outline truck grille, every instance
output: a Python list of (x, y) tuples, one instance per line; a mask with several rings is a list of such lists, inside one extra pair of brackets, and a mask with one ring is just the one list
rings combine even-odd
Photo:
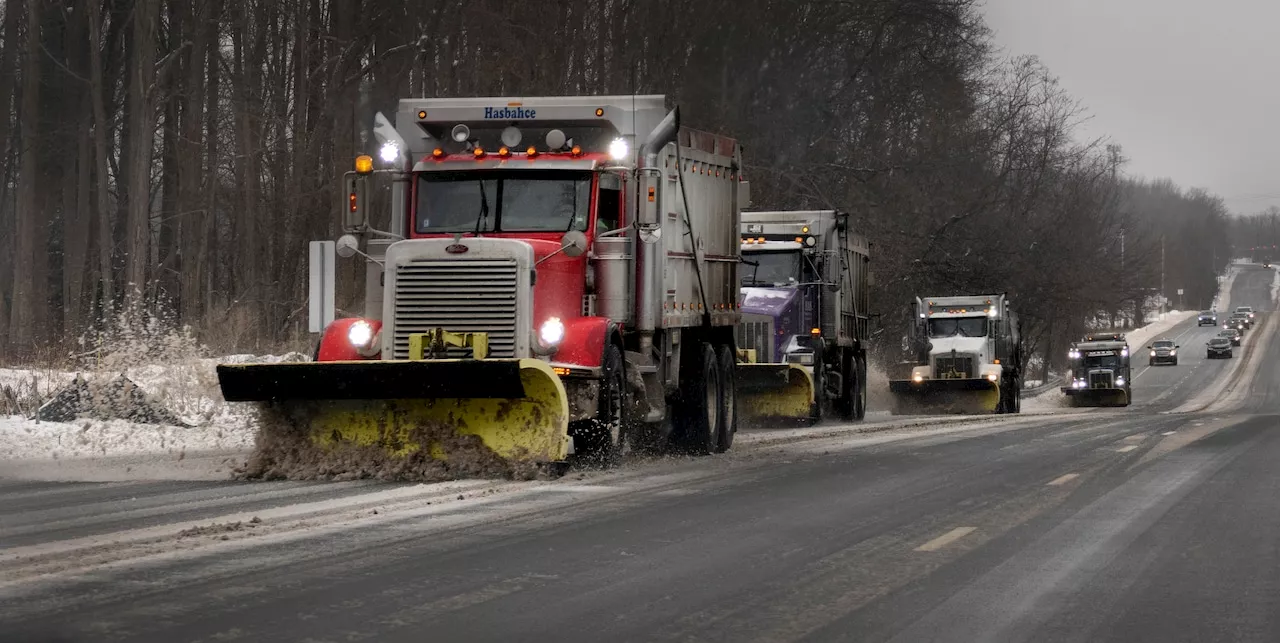
[(1091, 388), (1111, 388), (1113, 379), (1111, 372), (1097, 372), (1089, 374), (1089, 384)]
[[(419, 260), (397, 266), (394, 299), (394, 359), (407, 359), (409, 355), (409, 335), (441, 328), (453, 332), (482, 332), (488, 334), (489, 356), (497, 358), (513, 358), (516, 354), (518, 268), (514, 260), (450, 260)], [(450, 349), (449, 358), (470, 357), (470, 349)]]
[(772, 351), (774, 347), (772, 319), (765, 316), (759, 316), (743, 315), (737, 330), (737, 348), (742, 349), (753, 349), (757, 352), (756, 359), (762, 363), (768, 363), (773, 361)]
[(961, 356), (952, 357), (948, 355), (946, 356), (939, 356), (935, 358), (935, 371), (937, 379), (966, 379), (974, 377), (973, 362), (973, 357)]

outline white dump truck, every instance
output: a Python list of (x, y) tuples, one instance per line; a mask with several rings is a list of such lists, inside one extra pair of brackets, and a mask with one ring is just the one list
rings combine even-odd
[(890, 381), (896, 413), (1020, 413), (1021, 377), (1021, 351), (1018, 318), (1005, 294), (916, 298), (907, 341), (917, 354), (909, 378)]

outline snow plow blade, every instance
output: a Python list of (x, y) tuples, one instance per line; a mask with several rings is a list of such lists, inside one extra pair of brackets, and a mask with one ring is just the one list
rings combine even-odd
[(442, 359), (436, 360), (370, 361), (269, 364), (227, 364), (216, 367), (224, 399), (233, 402), (258, 402), (264, 415), (263, 432), (284, 433), (288, 436), (259, 436), (259, 452), (265, 439), (288, 437), (289, 449), (311, 450), (304, 454), (290, 453), (290, 457), (319, 460), (353, 448), (368, 457), (372, 451), (387, 459), (431, 459), (452, 464), (459, 458), (498, 460), (506, 464), (524, 463), (537, 464), (563, 462), (569, 451), (567, 394), (559, 378), (544, 361), (532, 359)]
[(894, 415), (932, 414), (995, 414), (1000, 406), (1000, 387), (995, 383), (985, 379), (968, 379), (952, 379), (926, 380), (918, 383), (908, 380), (895, 380), (890, 382), (890, 391), (894, 396)]
[(1059, 389), (1067, 396), (1070, 407), (1124, 407), (1130, 404), (1129, 394), (1123, 389), (1078, 389), (1067, 387)]
[(801, 366), (790, 364), (762, 364), (746, 363), (737, 365), (736, 388), (740, 403), (739, 411), (743, 420), (749, 422), (758, 422), (763, 420), (802, 419), (811, 418), (814, 401), (814, 382), (811, 374)]

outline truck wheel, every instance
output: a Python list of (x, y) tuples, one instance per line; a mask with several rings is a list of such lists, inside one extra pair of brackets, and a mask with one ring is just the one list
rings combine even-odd
[(718, 442), (719, 411), (721, 404), (721, 396), (718, 359), (713, 348), (705, 343), (698, 343), (694, 358), (689, 361), (689, 371), (681, 374), (681, 394), (674, 435), (678, 447), (696, 455), (705, 455), (713, 452)]
[(810, 426), (815, 425), (821, 421), (823, 417), (826, 398), (825, 391), (825, 373), (826, 367), (824, 363), (815, 360), (813, 377), (814, 395), (814, 401), (811, 407), (809, 417), (807, 422)]
[(721, 345), (717, 350), (718, 356), (720, 381), (722, 390), (719, 420), (718, 442), (715, 451), (720, 454), (727, 451), (731, 448), (738, 426), (736, 396), (736, 361), (733, 346)]
[(605, 466), (615, 465), (627, 449), (627, 408), (624, 363), (621, 352), (616, 345), (610, 344), (606, 347), (602, 364), (603, 375), (600, 385), (596, 418), (581, 423), (574, 438), (581, 447), (580, 457), (588, 462)]
[(1017, 377), (1013, 377), (1011, 387), (1013, 390), (1009, 412), (1015, 414), (1019, 414), (1021, 411), (1021, 391), (1022, 391), (1020, 379)]

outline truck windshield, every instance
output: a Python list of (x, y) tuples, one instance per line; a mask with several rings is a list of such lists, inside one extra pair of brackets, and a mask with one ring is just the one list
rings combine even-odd
[(586, 231), (588, 222), (591, 176), (589, 172), (519, 170), (515, 171), (495, 171), (429, 172), (420, 174), (417, 185), (417, 208), (415, 214), (415, 228), (418, 233), (463, 232), (566, 232), (570, 230)]
[(985, 337), (987, 332), (987, 317), (946, 318), (934, 318), (929, 320), (929, 337), (940, 338), (957, 336), (974, 337)]
[(744, 266), (740, 269), (741, 275), (741, 284), (748, 287), (755, 286), (766, 286), (785, 285), (791, 282), (800, 281), (801, 257), (799, 250), (791, 251), (757, 252), (743, 253)]
[(1086, 368), (1116, 368), (1120, 366), (1120, 356), (1116, 354), (1101, 356), (1086, 356), (1083, 361)]

